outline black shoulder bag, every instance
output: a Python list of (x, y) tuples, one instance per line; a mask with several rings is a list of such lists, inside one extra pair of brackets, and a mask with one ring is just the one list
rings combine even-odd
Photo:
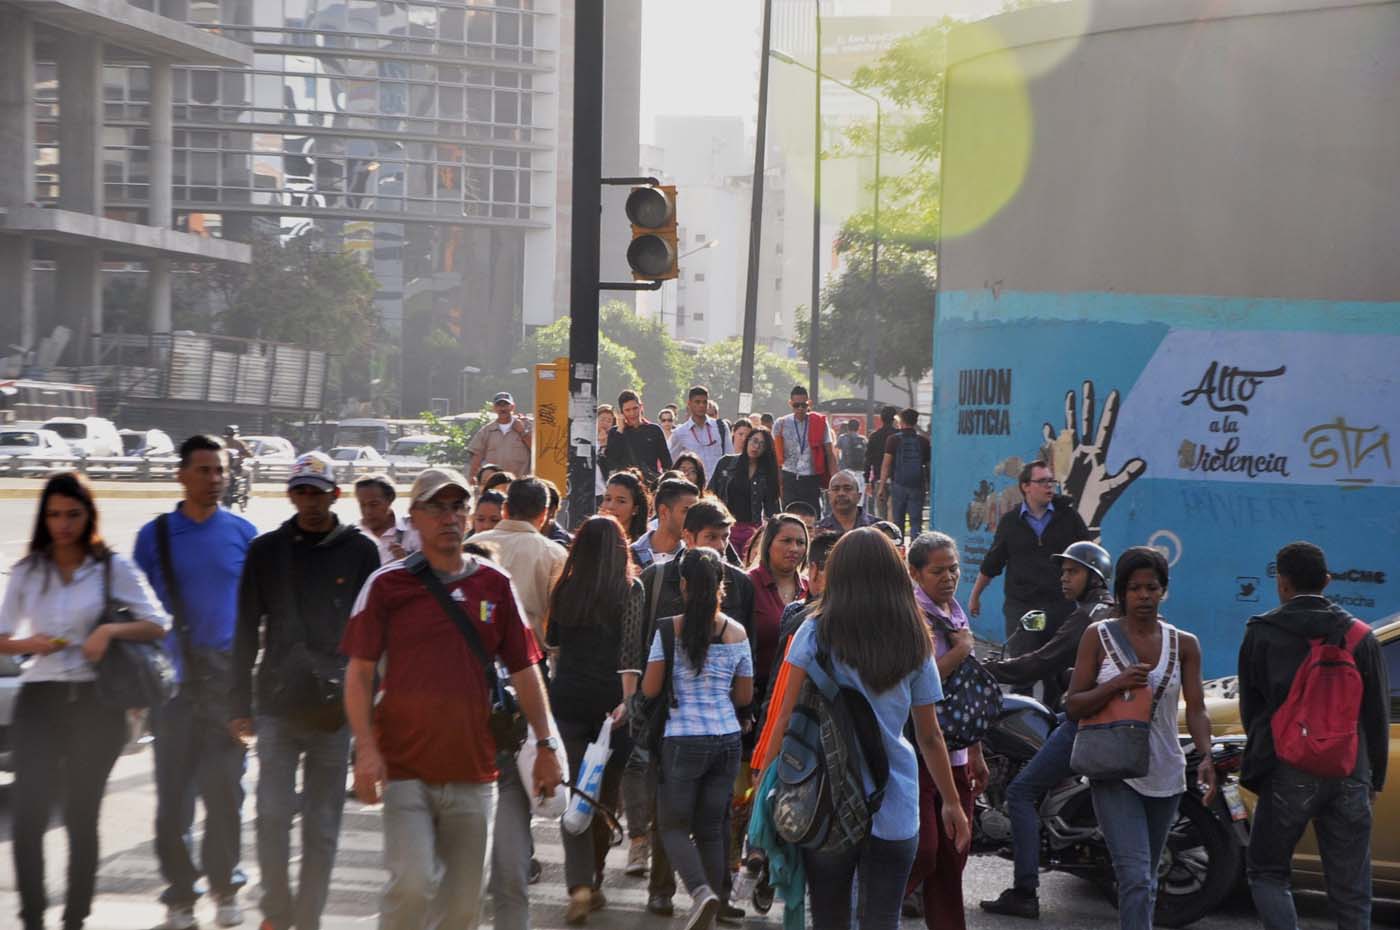
[[(96, 695), (102, 703), (124, 709), (138, 709), (156, 707), (168, 701), (176, 691), (174, 669), (160, 641), (142, 642), (126, 639), (113, 639), (96, 667)], [(134, 618), (127, 607), (118, 603), (111, 595), (112, 554), (107, 554), (103, 560), (104, 613), (98, 624), (131, 622)]]
[(232, 660), (230, 651), (194, 646), (186, 608), (175, 571), (172, 553), (168, 514), (161, 513), (155, 520), (155, 534), (162, 573), (171, 604), (172, 624), (177, 640), (183, 665), (180, 692), (192, 702), (200, 714), (223, 725), (231, 716), (229, 701), (233, 689)]
[(491, 706), (489, 726), (498, 751), (513, 754), (519, 751), (527, 736), (528, 722), (520, 711), (509, 689), (502, 683), (494, 662), (488, 656), (476, 630), (465, 613), (434, 573), (426, 558), (420, 552), (410, 556), (404, 564), (432, 594), (449, 618), (454, 623), (481, 665)]
[[(634, 761), (641, 762), (643, 757), (648, 760), (658, 754), (671, 708), (675, 706), (673, 679), (675, 641), (674, 618), (668, 617), (655, 620), (654, 629), (661, 637), (665, 667), (665, 675), (661, 690), (656, 697), (646, 698), (639, 688), (634, 697), (634, 702), (628, 713), (630, 731), (634, 741)], [(659, 572), (657, 582), (659, 588), (661, 581)]]
[(284, 619), (290, 633), (285, 651), (273, 672), (275, 679), (272, 689), (272, 697), (277, 711), (322, 732), (335, 732), (345, 725), (346, 717), (343, 700), (345, 672), (344, 661), (338, 656), (314, 648), (310, 641), (310, 632), (303, 620), (296, 602), (297, 587), (292, 576), (293, 553), (290, 540), (284, 538), (281, 556), (286, 612)]

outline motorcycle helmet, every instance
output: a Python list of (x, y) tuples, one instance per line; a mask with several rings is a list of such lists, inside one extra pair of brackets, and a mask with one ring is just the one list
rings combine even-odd
[(1082, 565), (1100, 580), (1106, 588), (1108, 584), (1107, 576), (1112, 570), (1112, 560), (1109, 554), (1103, 547), (1089, 541), (1080, 541), (1072, 544), (1062, 553), (1051, 556), (1052, 560), (1070, 560)]

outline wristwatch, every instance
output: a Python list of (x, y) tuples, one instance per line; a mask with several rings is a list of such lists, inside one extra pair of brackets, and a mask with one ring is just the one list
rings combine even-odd
[(553, 751), (558, 749), (559, 745), (559, 740), (553, 736), (547, 736), (547, 737), (537, 740), (536, 745), (538, 749), (547, 749)]

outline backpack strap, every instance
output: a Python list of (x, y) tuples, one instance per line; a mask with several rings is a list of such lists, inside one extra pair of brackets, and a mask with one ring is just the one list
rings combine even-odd
[(863, 760), (872, 778), (874, 790), (866, 799), (871, 814), (876, 813), (882, 804), (888, 784), (890, 769), (882, 735), (874, 712), (865, 696), (855, 689), (841, 687), (835, 680), (831, 658), (824, 648), (817, 646), (816, 667), (806, 671), (809, 679), (831, 703), (837, 714), (843, 714), (850, 725), (847, 733), (853, 732), (860, 747)]
[(668, 690), (668, 706), (672, 708), (678, 706), (672, 679), (674, 668), (675, 636), (674, 622), (673, 618), (667, 617), (656, 621), (663, 649), (665, 669), (665, 686)]
[(1369, 626), (1362, 621), (1352, 618), (1349, 627), (1345, 630), (1344, 645), (1347, 651), (1353, 654), (1365, 638), (1371, 631)]
[(171, 603), (172, 625), (176, 633), (185, 668), (192, 668), (192, 635), (174, 566), (168, 513), (161, 513), (155, 519), (155, 533), (160, 564), (166, 590)]

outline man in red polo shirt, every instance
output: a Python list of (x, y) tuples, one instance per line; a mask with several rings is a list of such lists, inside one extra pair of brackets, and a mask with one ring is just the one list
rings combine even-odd
[[(420, 930), (428, 926), (476, 928), (496, 798), (496, 747), (489, 724), (495, 664), (485, 669), (463, 631), (416, 571), (431, 572), (469, 622), (484, 653), (507, 668), (522, 711), (536, 732), (549, 733), (547, 696), (537, 665), (541, 657), (508, 575), (489, 562), (462, 555), (469, 494), (466, 480), (455, 469), (424, 469), (410, 492), (410, 516), (422, 539), (421, 557), (389, 565), (372, 575), (361, 592), (341, 645), (349, 660), (344, 701), (356, 741), (355, 790), (362, 803), (384, 802), (385, 863), (390, 876), (381, 903), (380, 930)], [(563, 777), (553, 738), (540, 741), (533, 774), (533, 793), (551, 796)], [(374, 671), (382, 656), (388, 658), (377, 704), (372, 701)]]

